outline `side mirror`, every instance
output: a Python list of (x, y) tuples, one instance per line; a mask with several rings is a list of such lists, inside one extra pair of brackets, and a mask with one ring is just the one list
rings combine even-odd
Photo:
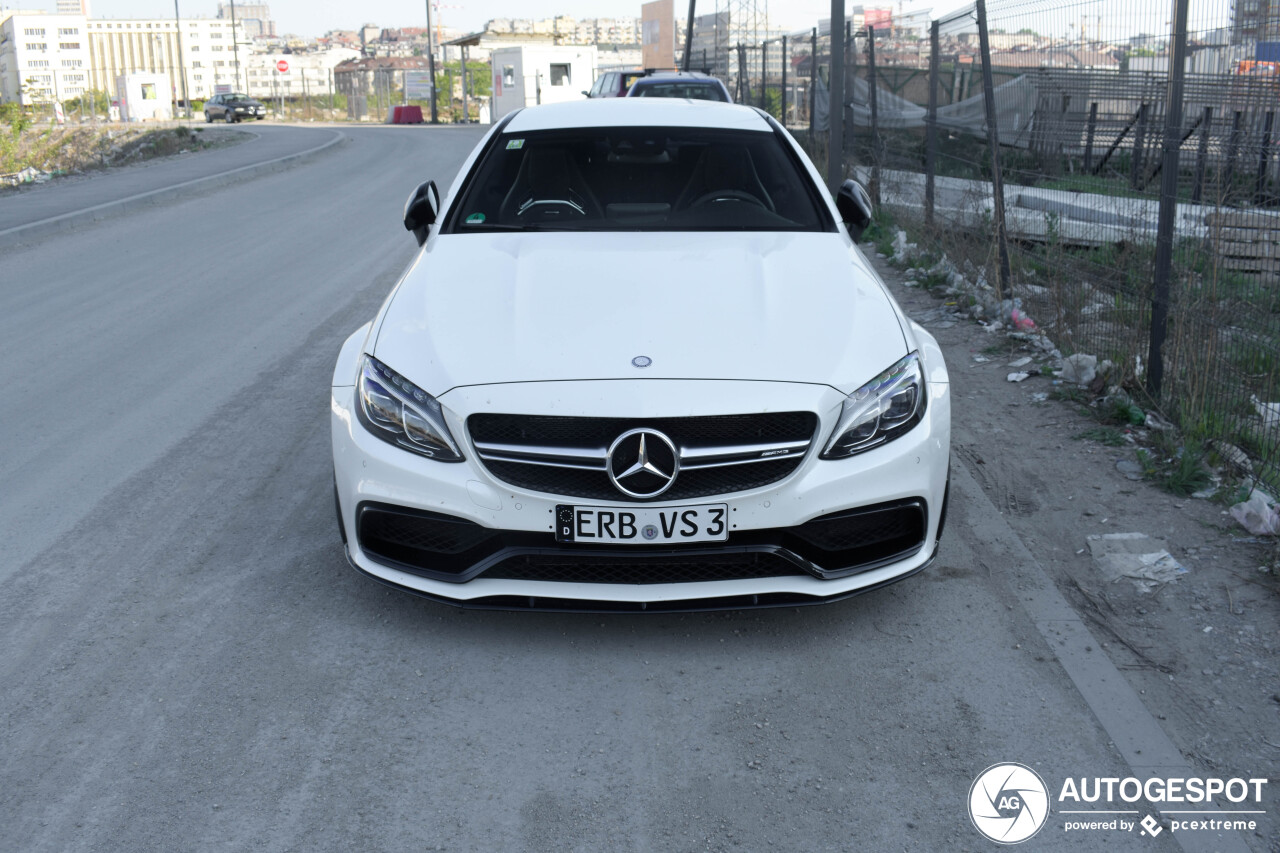
[(419, 246), (425, 243), (431, 225), (435, 222), (440, 210), (440, 199), (438, 190), (434, 182), (429, 180), (419, 185), (409, 196), (404, 209), (404, 227), (414, 234)]
[(857, 241), (871, 223), (873, 215), (872, 203), (868, 193), (861, 184), (853, 180), (846, 180), (839, 189), (836, 200), (838, 210), (853, 239)]
[(581, 93), (582, 95), (587, 97), (590, 98), (590, 93), (586, 90), (582, 90)]

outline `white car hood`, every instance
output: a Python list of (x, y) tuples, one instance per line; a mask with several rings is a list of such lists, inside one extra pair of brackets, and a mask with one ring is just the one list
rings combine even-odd
[[(659, 379), (757, 380), (825, 384), (851, 392), (907, 353), (907, 346), (897, 310), (860, 254), (839, 233), (533, 232), (433, 236), (386, 306), (373, 355), (436, 396), (459, 386), (560, 380)], [(638, 355), (652, 359), (649, 367), (640, 370), (631, 363)]]

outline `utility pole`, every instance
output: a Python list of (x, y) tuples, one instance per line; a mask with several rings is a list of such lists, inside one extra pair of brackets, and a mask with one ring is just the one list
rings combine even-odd
[(238, 38), (235, 13), (235, 1), (231, 0), (230, 4), (231, 12), (231, 23), (233, 50), (233, 60), (235, 64), (235, 88), (237, 92), (243, 92), (240, 82), (240, 64), (238, 60)]
[(686, 31), (686, 39), (681, 70), (688, 72), (690, 68), (691, 53), (694, 28), (694, 21), (696, 5), (696, 0), (690, 0), (689, 4)]
[(177, 28), (177, 45), (179, 72), (181, 76), (183, 101), (185, 106), (185, 112), (188, 119), (192, 117), (191, 105), (188, 88), (185, 61), (183, 55), (181, 22), (179, 6), (179, 0), (174, 0), (175, 10), (175, 24)]
[(431, 83), (431, 98), (430, 102), (431, 124), (439, 124), (436, 85), (436, 70), (434, 58), (434, 43), (432, 33), (431, 8), (431, 0), (426, 0), (426, 11), (428, 54), (428, 64)]
[(844, 9), (844, 0), (832, 0), (830, 24), (830, 75), (828, 119), (829, 123), (829, 136), (827, 178), (828, 188), (834, 196), (843, 182), (844, 53), (843, 35), (845, 30)]

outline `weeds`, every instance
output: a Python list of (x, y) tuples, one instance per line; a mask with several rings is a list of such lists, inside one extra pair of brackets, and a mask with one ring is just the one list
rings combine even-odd
[(1110, 447), (1118, 447), (1126, 444), (1126, 438), (1122, 431), (1114, 427), (1098, 426), (1083, 431), (1071, 436), (1077, 440), (1088, 440), (1095, 441)]

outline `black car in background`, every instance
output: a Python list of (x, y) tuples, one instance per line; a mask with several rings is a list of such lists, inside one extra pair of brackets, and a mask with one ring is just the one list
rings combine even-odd
[(648, 74), (635, 80), (626, 93), (626, 97), (661, 97), (716, 101), (732, 103), (732, 99), (724, 83), (717, 78), (700, 72), (658, 72)]
[(216, 119), (220, 119), (228, 123), (233, 123), (248, 118), (265, 119), (267, 110), (263, 103), (242, 93), (229, 93), (215, 95), (204, 104), (204, 115), (207, 123), (211, 123)]

